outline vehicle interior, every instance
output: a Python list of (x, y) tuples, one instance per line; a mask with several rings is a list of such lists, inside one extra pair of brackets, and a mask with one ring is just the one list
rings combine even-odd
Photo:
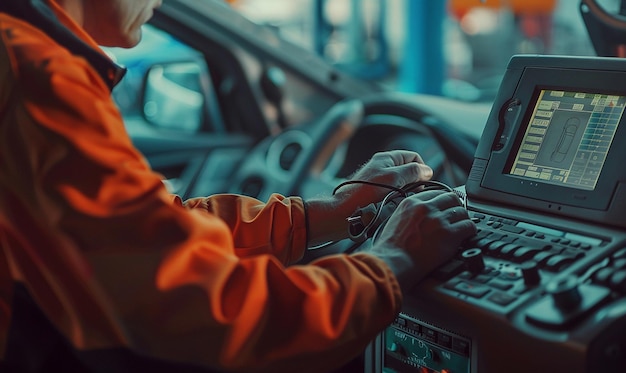
[[(165, 0), (145, 29), (143, 42), (132, 50), (106, 49), (129, 72), (113, 93), (134, 143), (172, 191), (184, 199), (221, 193), (239, 193), (265, 200), (273, 193), (309, 198), (329, 193), (377, 152), (396, 149), (416, 150), (434, 170), (434, 179), (457, 191), (478, 228), (478, 234), (460, 247), (458, 256), (421, 282), (405, 300), (401, 314), (359, 356), (338, 371), (371, 373), (626, 372), (626, 172), (621, 164), (626, 154), (626, 62), (626, 0), (555, 0), (551, 1), (479, 0), (418, 1), (380, 0), (347, 1), (313, 0), (288, 2), (201, 0)], [(327, 254), (358, 251), (366, 243), (347, 240), (309, 249), (303, 263)]]

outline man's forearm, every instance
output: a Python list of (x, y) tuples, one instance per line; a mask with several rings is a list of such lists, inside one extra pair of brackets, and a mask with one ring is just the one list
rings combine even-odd
[(307, 214), (308, 245), (312, 246), (331, 241), (344, 239), (348, 237), (348, 223), (346, 219), (352, 214), (357, 207), (353, 207), (345, 203), (340, 203), (338, 199), (334, 197), (328, 197), (328, 198), (305, 201)]

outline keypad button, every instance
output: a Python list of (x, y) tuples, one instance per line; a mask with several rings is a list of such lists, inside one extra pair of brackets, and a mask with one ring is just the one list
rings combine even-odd
[(609, 280), (613, 273), (614, 273), (615, 269), (611, 267), (605, 267), (598, 270), (593, 274), (592, 278), (595, 283), (601, 285), (607, 285)]
[(507, 244), (502, 247), (499, 252), (499, 256), (503, 258), (507, 258), (507, 259), (513, 256), (513, 252), (522, 246), (515, 244)]
[(626, 269), (626, 258), (621, 258), (623, 259), (618, 259), (613, 262), (612, 266), (617, 269)]
[(525, 246), (518, 248), (513, 254), (512, 259), (512, 260), (517, 263), (521, 263), (531, 259), (536, 255), (542, 251), (538, 248), (536, 248)]
[(609, 287), (616, 291), (620, 292), (621, 293), (626, 293), (626, 270), (616, 270), (611, 276), (609, 280)]
[(453, 286), (449, 288), (463, 294), (476, 298), (481, 298), (487, 294), (491, 290), (486, 285), (476, 284), (472, 284), (464, 281), (460, 281)]
[(512, 303), (517, 297), (506, 293), (498, 292), (494, 292), (494, 293), (490, 295), (487, 299), (493, 303), (497, 304), (501, 306), (506, 306)]
[(489, 282), (489, 286), (505, 291), (511, 289), (513, 286), (513, 284), (509, 282), (504, 282), (497, 280), (491, 280), (493, 281)]
[(533, 260), (539, 264), (541, 266), (545, 265), (546, 262), (551, 258), (556, 255), (558, 255), (558, 253), (548, 250), (546, 251), (542, 251), (537, 254), (533, 257)]
[(546, 263), (545, 267), (549, 270), (556, 272), (561, 270), (568, 265), (574, 262), (577, 258), (572, 256), (562, 255), (560, 254), (550, 258)]

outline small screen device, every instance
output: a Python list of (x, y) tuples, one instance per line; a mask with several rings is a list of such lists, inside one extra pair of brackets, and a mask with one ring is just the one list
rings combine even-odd
[(466, 187), (468, 197), (548, 212), (599, 223), (626, 227), (626, 166), (626, 127), (624, 115), (626, 104), (626, 73), (615, 59), (603, 58), (576, 58), (553, 56), (525, 56), (513, 56), (506, 73), (499, 94), (485, 128)]
[(541, 89), (538, 93), (532, 113), (529, 118), (524, 135), (512, 155), (512, 165), (506, 169), (509, 174), (532, 180), (584, 190), (594, 190), (624, 111), (626, 97), (598, 93), (576, 92)]

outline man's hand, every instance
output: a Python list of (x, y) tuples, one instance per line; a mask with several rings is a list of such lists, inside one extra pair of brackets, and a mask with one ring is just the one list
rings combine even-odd
[[(319, 199), (307, 201), (307, 212), (309, 224), (309, 241), (311, 245), (333, 240), (344, 239), (348, 237), (348, 224), (346, 219), (359, 208), (374, 203), (380, 202), (391, 190), (383, 187), (357, 183), (343, 186), (331, 198)], [(377, 153), (359, 170), (349, 180), (372, 182), (399, 188), (414, 182), (429, 180), (433, 174), (432, 169), (424, 163), (420, 155), (414, 152), (401, 150)]]
[[(377, 153), (360, 169), (349, 180), (372, 182), (399, 188), (414, 182), (430, 180), (433, 175), (433, 170), (427, 165), (424, 162), (419, 154), (414, 152), (403, 150), (390, 151)], [(363, 184), (353, 184), (344, 187), (337, 191), (337, 195), (352, 201), (353, 204), (357, 203), (353, 211), (357, 208), (381, 201), (391, 190), (383, 187), (374, 186)]]
[(408, 197), (402, 201), (389, 219), (373, 246), (364, 251), (379, 257), (387, 262), (396, 275), (404, 290), (410, 288), (434, 269), (452, 258), (456, 253), (462, 241), (476, 233), (476, 228), (474, 224), (469, 218), (467, 211), (462, 207), (459, 199), (454, 193), (441, 191), (424, 191)]

